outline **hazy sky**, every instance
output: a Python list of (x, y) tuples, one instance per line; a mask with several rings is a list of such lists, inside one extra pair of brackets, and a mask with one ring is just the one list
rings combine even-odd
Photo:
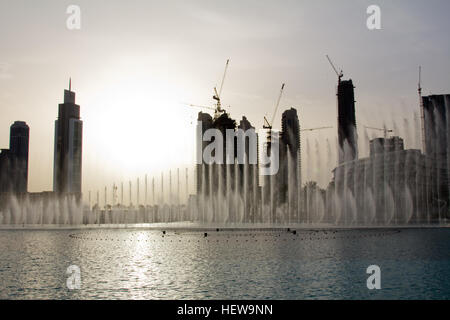
[[(334, 129), (302, 133), (303, 180), (318, 179), (323, 186), (330, 177), (330, 171), (335, 164), (336, 124), (336, 77), (325, 57), (327, 53), (344, 72), (344, 77), (354, 80), (361, 155), (366, 155), (366, 139), (383, 133), (364, 130), (363, 126), (392, 127), (405, 138), (407, 147), (414, 148), (418, 142), (414, 133), (414, 112), (418, 113), (417, 67), (422, 64), (424, 94), (450, 92), (449, 1), (378, 1), (311, 1), (147, 1), (38, 1), (0, 0), (0, 148), (7, 148), (9, 143), (9, 126), (16, 120), (25, 120), (31, 128), (29, 191), (52, 190), (54, 122), (70, 75), (84, 123), (83, 172), (83, 190), (97, 190), (114, 182), (133, 180), (148, 173), (151, 177), (171, 168), (193, 166), (194, 128), (196, 116), (199, 110), (185, 106), (182, 102), (211, 106), (213, 87), (219, 84), (226, 59), (232, 59), (221, 99), (232, 117), (239, 121), (244, 114), (258, 129), (262, 126), (264, 114), (271, 117), (281, 83), (286, 81), (286, 89), (273, 127), (279, 127), (281, 111), (292, 106), (298, 109), (301, 128), (334, 126)], [(366, 8), (372, 4), (380, 5), (382, 30), (369, 31), (366, 26)], [(66, 8), (73, 3), (81, 8), (81, 30), (68, 30)], [(410, 130), (405, 129), (405, 117)]]

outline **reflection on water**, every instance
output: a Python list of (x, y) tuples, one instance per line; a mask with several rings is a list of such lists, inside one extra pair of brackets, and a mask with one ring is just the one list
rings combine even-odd
[[(209, 231), (206, 238), (203, 231), (185, 230), (169, 230), (164, 236), (162, 231), (138, 229), (49, 230), (0, 230), (0, 298), (23, 299), (213, 299), (386, 299), (403, 298), (450, 299), (450, 245), (449, 241), (450, 229), (425, 229), (321, 230), (300, 230), (295, 234), (282, 230), (257, 230)], [(373, 264), (380, 265), (382, 277), (382, 289), (374, 291), (366, 288), (366, 268)], [(71, 265), (80, 266), (82, 282), (80, 290), (68, 290), (66, 286), (66, 268)]]

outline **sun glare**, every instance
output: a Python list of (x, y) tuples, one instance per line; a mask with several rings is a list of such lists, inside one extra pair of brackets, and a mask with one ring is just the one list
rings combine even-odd
[(86, 126), (85, 132), (87, 148), (95, 146), (96, 150), (89, 154), (94, 154), (105, 160), (95, 159), (99, 163), (108, 163), (109, 170), (116, 171), (121, 175), (141, 175), (152, 172), (164, 171), (174, 167), (189, 166), (193, 161), (195, 132), (192, 119), (193, 111), (180, 103), (182, 99), (182, 93), (176, 84), (156, 75), (150, 76), (123, 75), (120, 79), (103, 88), (101, 93), (97, 95), (89, 108), (93, 109)]

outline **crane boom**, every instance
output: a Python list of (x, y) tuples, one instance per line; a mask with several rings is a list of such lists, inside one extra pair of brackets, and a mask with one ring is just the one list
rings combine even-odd
[(387, 138), (387, 134), (390, 133), (394, 132), (393, 131), (392, 129), (382, 128), (378, 128), (374, 127), (364, 126), (366, 129), (369, 129), (383, 131), (384, 133), (384, 137)]
[(222, 81), (219, 89), (219, 93), (217, 90), (217, 87), (214, 87), (214, 92), (213, 99), (217, 101), (216, 104), (215, 116), (217, 116), (221, 113), (222, 113), (226, 111), (221, 107), (221, 101), (220, 94), (221, 94), (225, 78), (229, 63), (229, 58), (226, 63), (226, 64), (223, 77), (222, 76)]
[(285, 85), (285, 83), (283, 83), (281, 87), (280, 91), (276, 104), (275, 110), (272, 117), (270, 124), (270, 126), (271, 128), (275, 119), (277, 110), (279, 106), (284, 89)]
[(230, 59), (227, 59), (225, 68), (221, 83), (219, 91), (219, 95), (218, 96), (220, 97), (223, 87), (227, 71)]
[(213, 110), (216, 110), (216, 108), (208, 106), (199, 105), (191, 104), (185, 104), (188, 106), (192, 107), (201, 108)]
[(343, 77), (343, 73), (342, 69), (339, 73), (331, 60), (327, 54), (326, 57), (327, 58), (329, 62), (339, 79), (339, 80)]
[(324, 127), (310, 128), (304, 129), (299, 130), (301, 131), (312, 131), (316, 130), (329, 129), (334, 127), (331, 126), (328, 126)]

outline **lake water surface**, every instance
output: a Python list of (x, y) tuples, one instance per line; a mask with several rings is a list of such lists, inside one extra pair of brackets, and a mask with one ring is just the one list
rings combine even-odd
[[(297, 235), (284, 230), (209, 230), (206, 238), (203, 230), (168, 230), (164, 236), (161, 230), (152, 230), (141, 228), (102, 229), (42, 230), (0, 230), (0, 299), (7, 299), (450, 299), (450, 228), (392, 229), (297, 230)], [(378, 265), (381, 270), (381, 290), (368, 290), (366, 283), (368, 276), (366, 270), (369, 265)], [(77, 265), (81, 271), (81, 288), (73, 290), (67, 288), (67, 267)]]

